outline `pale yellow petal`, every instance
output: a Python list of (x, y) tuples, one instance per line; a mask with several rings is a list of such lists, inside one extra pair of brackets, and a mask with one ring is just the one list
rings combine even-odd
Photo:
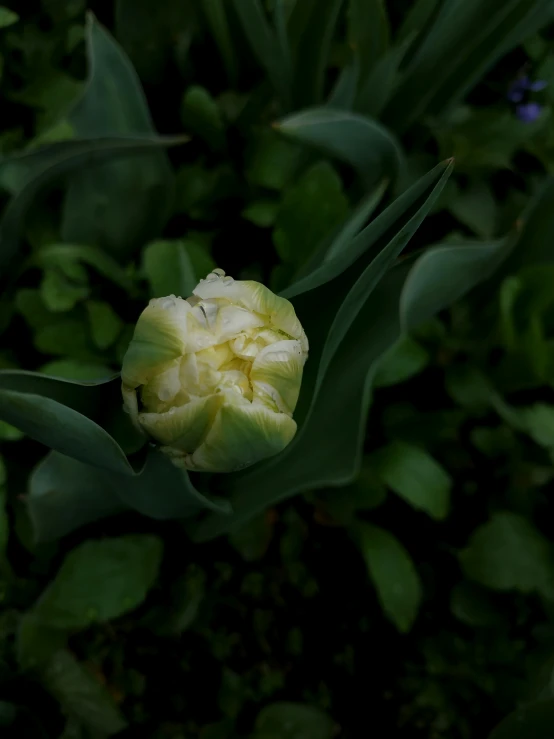
[(216, 394), (203, 398), (192, 399), (183, 406), (175, 407), (164, 413), (139, 413), (139, 420), (141, 425), (148, 434), (162, 445), (170, 446), (182, 452), (190, 453), (194, 451), (206, 435), (223, 401), (222, 396)]
[(172, 362), (185, 353), (187, 336), (187, 315), (192, 309), (186, 301), (174, 296), (152, 300), (140, 316), (135, 327), (134, 334), (124, 358), (122, 369), (122, 380), (127, 387), (137, 387), (144, 384), (155, 375), (161, 372)]
[(283, 413), (274, 413), (262, 405), (248, 403), (239, 406), (228, 404), (221, 407), (204, 441), (185, 463), (188, 469), (211, 472), (231, 472), (241, 469), (280, 452), (289, 444), (296, 432), (296, 424), (291, 417)]
[(277, 407), (281, 411), (292, 415), (297, 403), (302, 380), (303, 369), (307, 356), (299, 341), (285, 340), (270, 345), (261, 350), (253, 363), (250, 375), (254, 397), (264, 404), (270, 399)]

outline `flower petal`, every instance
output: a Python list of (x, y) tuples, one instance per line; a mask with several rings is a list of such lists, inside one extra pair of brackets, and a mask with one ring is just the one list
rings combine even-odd
[(130, 388), (135, 388), (145, 383), (155, 375), (167, 368), (170, 363), (185, 353), (186, 339), (187, 314), (193, 309), (186, 301), (174, 296), (169, 297), (152, 300), (140, 316), (136, 325), (133, 337), (123, 360), (122, 375), (123, 384)]
[(221, 407), (205, 440), (186, 462), (187, 468), (192, 470), (214, 472), (230, 472), (241, 469), (280, 452), (289, 444), (296, 432), (296, 424), (291, 417), (283, 413), (272, 412), (263, 405), (248, 403), (240, 406), (227, 404)]
[(212, 271), (205, 280), (201, 280), (194, 290), (194, 294), (202, 299), (217, 298), (225, 299), (232, 303), (241, 305), (246, 308), (267, 317), (269, 324), (301, 342), (307, 352), (308, 343), (304, 332), (291, 303), (287, 300), (276, 295), (261, 283), (253, 281), (238, 281), (228, 276), (223, 276)]
[(215, 394), (207, 397), (192, 399), (187, 403), (179, 407), (175, 407), (164, 413), (140, 413), (139, 418), (141, 426), (159, 443), (189, 454), (195, 450), (207, 433), (223, 401), (223, 396)]
[(287, 340), (277, 342), (262, 349), (253, 363), (250, 374), (254, 397), (264, 403), (268, 397), (273, 399), (280, 411), (292, 415), (297, 403), (301, 385), (303, 370), (307, 355), (303, 350), (300, 341)]

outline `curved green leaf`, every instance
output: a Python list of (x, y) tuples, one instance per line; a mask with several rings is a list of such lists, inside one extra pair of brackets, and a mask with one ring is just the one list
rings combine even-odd
[[(140, 159), (135, 158), (106, 163), (100, 166), (75, 173), (71, 177), (63, 212), (62, 237), (65, 242), (99, 245), (120, 259), (128, 257), (138, 245), (158, 235), (171, 209), (173, 190), (173, 177), (167, 157), (162, 151), (155, 151)], [(88, 82), (83, 95), (69, 114), (68, 119), (76, 135), (82, 137), (124, 135), (153, 135), (155, 131), (137, 75), (125, 54), (108, 33), (90, 13), (87, 17), (86, 38), (90, 69)]]
[(119, 497), (110, 482), (109, 477), (103, 469), (89, 466), (57, 452), (50, 452), (34, 469), (29, 479), (29, 490), (25, 499), (34, 530), (36, 540), (40, 542), (56, 540), (85, 525), (130, 509)]
[(119, 474), (80, 462), (57, 452), (52, 452), (37, 465), (29, 479), (29, 493), (26, 500), (37, 541), (48, 541), (57, 539), (92, 522), (126, 511), (134, 510), (148, 517), (160, 520), (186, 518), (205, 510), (226, 514), (231, 510), (227, 502), (210, 498), (197, 491), (192, 484), (187, 473), (174, 467), (165, 456), (151, 449), (142, 470), (133, 476)]
[(0, 389), (0, 419), (20, 429), (32, 438), (60, 452), (83, 462), (124, 474), (133, 474), (133, 470), (120, 446), (103, 428), (83, 414), (50, 398), (30, 393)]
[(366, 188), (370, 189), (385, 177), (395, 177), (403, 165), (403, 156), (399, 144), (389, 132), (377, 122), (357, 114), (325, 107), (310, 109), (288, 116), (273, 125), (281, 133), (294, 141), (315, 147), (353, 166), (359, 174)]

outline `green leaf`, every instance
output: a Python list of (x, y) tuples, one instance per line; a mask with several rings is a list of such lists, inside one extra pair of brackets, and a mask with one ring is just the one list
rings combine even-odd
[(0, 572), (4, 571), (7, 564), (6, 559), (6, 551), (9, 535), (9, 522), (7, 510), (6, 474), (4, 459), (0, 455)]
[(389, 132), (379, 124), (370, 119), (353, 113), (326, 108), (315, 108), (290, 115), (273, 125), (279, 132), (292, 140), (317, 148), (353, 166), (360, 176), (365, 187), (369, 190), (384, 177), (395, 177), (402, 165), (402, 152), (397, 142)]
[(536, 443), (548, 449), (554, 449), (554, 406), (541, 403), (537, 403), (532, 406), (520, 410), (523, 427)]
[(407, 279), (400, 302), (400, 312), (402, 324), (406, 331), (410, 331), (419, 321), (422, 314), (433, 315), (437, 312), (439, 306), (449, 305), (457, 300), (465, 293), (480, 282), (486, 280), (502, 263), (508, 256), (514, 247), (514, 240), (510, 236), (504, 239), (488, 243), (452, 245), (440, 245), (424, 253), (417, 262)]
[(42, 682), (57, 701), (65, 714), (78, 720), (80, 726), (84, 727), (90, 735), (99, 738), (113, 736), (126, 728), (127, 724), (105, 687), (90, 673), (67, 651), (61, 650), (55, 654), (41, 674)]
[(260, 227), (264, 228), (272, 226), (274, 224), (279, 208), (279, 204), (271, 200), (259, 200), (249, 204), (241, 213), (242, 217)]
[(442, 520), (448, 515), (450, 504), (450, 493), (452, 485), (452, 480), (446, 471), (425, 451), (415, 446), (403, 442), (395, 441), (372, 455), (376, 471), (387, 485), (398, 495), (415, 508), (423, 511), (436, 520)]
[(242, 25), (243, 30), (257, 60), (265, 70), (270, 81), (285, 108), (289, 107), (291, 96), (291, 76), (292, 72), (290, 50), (279, 39), (275, 30), (271, 27), (263, 9), (260, 0), (250, 0), (247, 4), (239, 0), (235, 0), (234, 7)]
[(385, 3), (381, 0), (349, 0), (348, 7), (348, 40), (360, 60), (360, 69), (362, 81), (366, 79), (370, 71), (377, 61), (381, 58), (388, 48), (390, 32)]
[(25, 223), (25, 217), (37, 194), (45, 185), (67, 173), (91, 163), (99, 164), (103, 161), (145, 152), (151, 149), (183, 143), (183, 138), (158, 138), (154, 136), (130, 136), (126, 137), (101, 137), (79, 140), (58, 142), (31, 152), (0, 161), (0, 180), (6, 177), (17, 178), (16, 193), (4, 211), (0, 226), (0, 269), (5, 270), (6, 266), (16, 253)]
[(282, 190), (292, 181), (298, 169), (301, 155), (301, 148), (280, 137), (272, 130), (263, 129), (256, 134), (252, 136), (252, 140), (246, 154), (246, 176), (250, 183), (273, 190)]
[(342, 5), (342, 0), (320, 0), (311, 6), (311, 12), (305, 23), (305, 28), (301, 41), (296, 50), (294, 61), (294, 72), (292, 76), (293, 86), (293, 101), (296, 108), (319, 104), (323, 103), (325, 78), (332, 44), (336, 30), (339, 13)]
[(409, 336), (404, 335), (382, 356), (378, 363), (374, 380), (375, 387), (386, 387), (403, 382), (420, 373), (429, 363), (430, 359), (429, 354), (422, 346)]
[(525, 593), (536, 591), (548, 599), (554, 598), (554, 552), (551, 544), (529, 521), (514, 513), (507, 511), (501, 511), (494, 514), (489, 521), (476, 529), (467, 546), (460, 554), (460, 562), (465, 573), (468, 578), (494, 590), (518, 590)]
[(103, 350), (111, 346), (117, 339), (123, 327), (123, 322), (108, 303), (102, 301), (90, 300), (86, 302), (86, 309), (91, 332), (92, 338), (96, 346)]
[(22, 670), (35, 670), (40, 667), (46, 666), (56, 652), (64, 648), (68, 639), (68, 634), (63, 630), (52, 628), (42, 624), (34, 612), (30, 611), (23, 615), (19, 622), (16, 637), (16, 648), (18, 664)]
[(218, 151), (225, 147), (225, 131), (221, 112), (216, 102), (205, 88), (198, 86), (192, 86), (185, 92), (181, 105), (181, 119), (186, 129), (206, 141), (212, 150)]
[(54, 580), (45, 590), (32, 610), (41, 623), (52, 628), (72, 630), (83, 629), (96, 622), (105, 623), (137, 608), (143, 601), (157, 578), (164, 546), (159, 538), (148, 535), (130, 535), (121, 537), (86, 541), (68, 554)]
[(473, 183), (465, 190), (458, 192), (453, 200), (449, 204), (449, 210), (459, 221), (470, 228), (476, 235), (485, 240), (493, 237), (496, 229), (497, 205), (491, 189), (485, 182), (478, 181)]
[[(101, 246), (121, 260), (127, 258), (135, 248), (159, 233), (169, 215), (173, 190), (172, 174), (165, 153), (156, 150), (142, 157), (111, 162), (72, 174), (64, 208), (62, 231), (63, 241)], [(84, 137), (126, 135), (154, 135), (154, 129), (139, 81), (129, 61), (120, 48), (90, 14), (87, 18), (87, 44), (90, 68), (88, 84), (82, 97), (68, 116), (76, 135)]]
[(150, 450), (143, 468), (136, 476), (114, 474), (98, 467), (84, 464), (55, 452), (49, 454), (35, 469), (30, 479), (27, 503), (37, 539), (42, 542), (57, 539), (91, 522), (131, 509), (151, 518), (163, 520), (190, 517), (204, 510), (225, 514), (231, 510), (228, 502), (207, 497), (194, 488), (186, 472), (177, 469), (162, 453)]
[(256, 719), (254, 732), (250, 739), (332, 739), (335, 733), (334, 723), (330, 717), (317, 708), (305, 704), (280, 702), (267, 705), (261, 710)]
[(90, 364), (78, 360), (68, 359), (61, 359), (49, 362), (39, 368), (39, 372), (46, 375), (57, 378), (81, 382), (92, 381), (105, 382), (111, 380), (114, 374), (113, 369), (101, 364)]
[(29, 478), (29, 493), (25, 500), (33, 526), (35, 537), (38, 542), (55, 540), (86, 524), (123, 512), (129, 508), (121, 499), (117, 493), (118, 480), (106, 475), (102, 469), (85, 465), (72, 458), (51, 451), (35, 468)]
[(504, 620), (503, 613), (493, 599), (493, 595), (488, 591), (472, 583), (463, 580), (451, 590), (450, 607), (453, 615), (463, 623), (473, 627), (497, 628), (501, 626)]
[[(75, 385), (71, 388), (71, 383), (65, 382), (69, 387), (63, 388), (64, 381), (46, 377), (42, 378), (44, 382), (32, 373), (18, 373), (3, 370), (0, 374), (0, 419), (22, 430), (29, 436), (54, 449), (84, 462), (124, 474), (133, 474), (132, 468), (117, 442), (99, 425), (82, 413), (62, 403), (65, 398), (74, 404), (83, 393), (84, 387), (74, 393)], [(62, 402), (50, 397), (30, 392), (28, 387), (44, 392), (53, 391), (52, 394), (61, 398)], [(103, 397), (99, 394), (91, 393), (86, 400)]]
[(0, 29), (8, 27), (18, 22), (20, 17), (14, 12), (0, 5)]
[(200, 277), (195, 274), (193, 267), (183, 240), (163, 241), (159, 240), (151, 243), (143, 250), (142, 269), (149, 283), (151, 297), (162, 297), (170, 295), (176, 295), (185, 298), (191, 295)]
[[(273, 240), (281, 260), (298, 268), (309, 258), (329, 233), (342, 222), (348, 211), (348, 202), (344, 194), (341, 179), (331, 165), (326, 162), (318, 162), (306, 171), (297, 183), (286, 191), (276, 216)], [(317, 211), (318, 217), (312, 218)]]
[(91, 267), (101, 276), (119, 287), (130, 295), (135, 295), (136, 287), (130, 275), (112, 258), (100, 249), (93, 246), (66, 244), (54, 244), (41, 248), (29, 261), (29, 266), (37, 265), (46, 268), (60, 268), (70, 276), (81, 263)]
[(376, 590), (382, 607), (386, 615), (402, 633), (407, 633), (411, 628), (418, 613), (422, 597), (422, 590), (418, 573), (410, 556), (403, 546), (392, 534), (378, 527), (365, 523), (358, 525), (355, 529), (363, 557)]
[(40, 291), (45, 304), (48, 309), (53, 312), (64, 312), (71, 311), (77, 304), (88, 297), (89, 291), (88, 285), (80, 285), (72, 282), (61, 270), (49, 269), (45, 271), (40, 287)]

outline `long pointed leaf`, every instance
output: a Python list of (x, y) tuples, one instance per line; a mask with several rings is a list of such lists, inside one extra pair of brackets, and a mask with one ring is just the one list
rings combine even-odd
[(294, 114), (274, 124), (277, 130), (291, 139), (317, 148), (353, 166), (358, 172), (366, 188), (370, 189), (384, 177), (394, 178), (402, 166), (403, 158), (399, 144), (385, 128), (368, 118), (352, 113), (326, 108), (314, 108)]

